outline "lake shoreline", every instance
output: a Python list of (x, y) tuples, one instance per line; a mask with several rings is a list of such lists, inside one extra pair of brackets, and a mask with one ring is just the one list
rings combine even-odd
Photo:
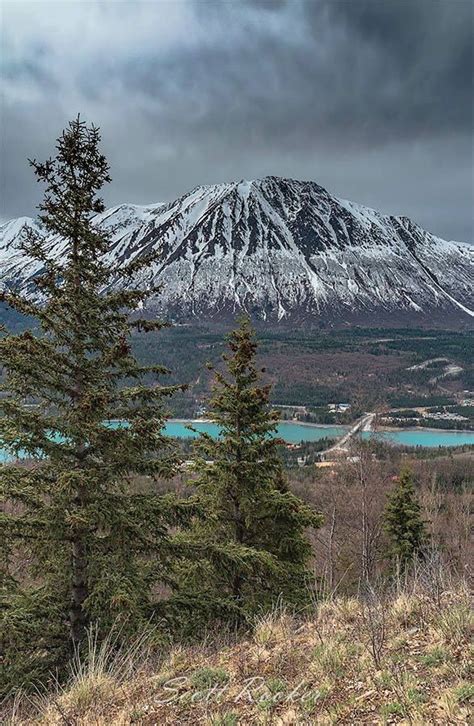
[[(325, 429), (333, 427), (340, 429), (349, 429), (348, 424), (342, 424), (332, 423), (324, 424), (298, 421), (291, 420), (279, 419), (274, 423), (279, 424), (286, 424), (300, 426), (304, 426), (312, 428), (320, 428)], [(212, 424), (216, 423), (210, 419), (203, 418), (193, 419), (173, 418), (168, 420), (169, 423), (194, 424)]]
[[(372, 438), (381, 440), (396, 446), (408, 447), (414, 449), (418, 447), (426, 449), (467, 446), (474, 447), (474, 431), (413, 427), (408, 428), (386, 427), (381, 427), (374, 431), (362, 431), (361, 435), (363, 439)], [(318, 424), (314, 423), (283, 420), (275, 421), (277, 428), (275, 434), (277, 438), (283, 439), (287, 444), (296, 444), (313, 443), (325, 438), (338, 440), (346, 435), (350, 427), (336, 424)], [(163, 433), (171, 438), (184, 439), (196, 438), (201, 431), (212, 436), (218, 435), (218, 426), (207, 418), (191, 419), (178, 418), (166, 420)], [(0, 464), (10, 460), (9, 454), (0, 447)], [(107, 424), (119, 428), (123, 422), (116, 420), (109, 420)]]
[(376, 430), (372, 430), (373, 433), (377, 433), (377, 431), (384, 432), (400, 432), (404, 431), (411, 432), (425, 432), (438, 433), (442, 434), (444, 433), (461, 434), (465, 434), (474, 433), (474, 429), (450, 429), (426, 427), (393, 427), (381, 426)]
[[(474, 429), (450, 429), (426, 427), (401, 427), (379, 426), (377, 430), (371, 429), (371, 432), (375, 434), (380, 431), (381, 433), (386, 432), (423, 432), (455, 434), (459, 434), (474, 433)], [(348, 429), (352, 426), (347, 424), (329, 423), (325, 424), (284, 419), (278, 419), (275, 423), (314, 428), (320, 428), (324, 429), (331, 428)], [(211, 419), (203, 418), (194, 419), (176, 418), (170, 418), (167, 422), (193, 425), (194, 424), (210, 424), (214, 423)]]

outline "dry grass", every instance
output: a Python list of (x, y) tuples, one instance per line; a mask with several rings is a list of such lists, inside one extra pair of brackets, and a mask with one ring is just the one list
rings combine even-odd
[(124, 651), (118, 653), (111, 642), (99, 646), (91, 635), (88, 658), (83, 662), (77, 659), (68, 685), (32, 702), (20, 696), (4, 715), (4, 722), (16, 726), (37, 725), (101, 726), (138, 724), (147, 726), (208, 724), (214, 726), (309, 724), (467, 724), (474, 699), (469, 642), (472, 617), (465, 587), (444, 591), (435, 604), (424, 592), (399, 593), (386, 603), (384, 645), (378, 667), (371, 656), (370, 645), (373, 635), (364, 612), (364, 605), (354, 598), (336, 599), (320, 604), (316, 618), (297, 620), (281, 609), (257, 621), (251, 634), (237, 642), (173, 648), (164, 659), (150, 655), (146, 638)]

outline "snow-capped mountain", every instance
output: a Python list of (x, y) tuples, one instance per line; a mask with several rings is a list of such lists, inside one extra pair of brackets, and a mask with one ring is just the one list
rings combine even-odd
[[(198, 187), (175, 201), (147, 206), (121, 205), (98, 215), (94, 220), (111, 238), (109, 257), (118, 266), (142, 254), (157, 253), (157, 260), (142, 273), (136, 282), (145, 286), (162, 284), (162, 292), (150, 303), (152, 307), (176, 319), (220, 319), (244, 309), (258, 319), (281, 321), (335, 319), (381, 315), (385, 317), (403, 312), (431, 316), (437, 312), (468, 319), (474, 317), (474, 246), (445, 241), (425, 231), (406, 217), (387, 216), (366, 207), (334, 197), (316, 183), (273, 177), (258, 180)], [(36, 270), (18, 251), (18, 239), (25, 224), (37, 224), (22, 217), (0, 226), (0, 282), (32, 290), (31, 279)], [(52, 239), (50, 244), (61, 254), (61, 241)]]

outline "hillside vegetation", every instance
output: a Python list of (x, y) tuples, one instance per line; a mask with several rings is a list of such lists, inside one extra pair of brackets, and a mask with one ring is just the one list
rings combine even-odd
[[(350, 402), (352, 407), (348, 413), (351, 420), (365, 410), (438, 406), (452, 406), (469, 395), (463, 392), (473, 388), (472, 332), (375, 328), (352, 328), (340, 330), (270, 330), (266, 328), (258, 331), (259, 343), (258, 362), (266, 369), (265, 378), (272, 384), (271, 401), (276, 405), (300, 405), (312, 409), (313, 419), (327, 424), (333, 420), (313, 414), (327, 411), (330, 402)], [(169, 408), (175, 416), (194, 417), (207, 398), (212, 384), (212, 375), (206, 367), (207, 361), (218, 367), (224, 347), (223, 328), (178, 326), (149, 336), (135, 336), (132, 342), (138, 358), (147, 364), (154, 361), (158, 345), (162, 362), (171, 370), (170, 381), (174, 383), (185, 382), (189, 384), (188, 390), (173, 397)], [(447, 361), (458, 368), (457, 374), (434, 380)], [(417, 366), (430, 359), (446, 358), (440, 365), (440, 371)]]
[(200, 645), (167, 647), (166, 652), (152, 645), (153, 633), (145, 635), (126, 651), (116, 652), (110, 640), (98, 647), (91, 636), (87, 655), (75, 663), (69, 681), (63, 686), (27, 700), (19, 698), (9, 714), (4, 714), (7, 723), (17, 726), (35, 724), (86, 726), (176, 724), (227, 726), (253, 724), (467, 724), (474, 697), (469, 640), (472, 619), (466, 587), (462, 583), (446, 584), (442, 572), (423, 571), (412, 584), (385, 594), (372, 590), (359, 598), (334, 597), (323, 600), (312, 617), (292, 617), (282, 608), (255, 620), (255, 625), (242, 639), (234, 639), (230, 633), (220, 637), (210, 634)]

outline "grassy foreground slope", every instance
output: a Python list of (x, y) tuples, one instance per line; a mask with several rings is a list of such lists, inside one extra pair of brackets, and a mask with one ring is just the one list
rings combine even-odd
[(78, 662), (67, 686), (30, 700), (18, 698), (4, 715), (6, 724), (128, 725), (197, 724), (228, 726), (251, 724), (467, 724), (474, 700), (469, 639), (472, 620), (467, 590), (464, 585), (440, 589), (435, 577), (423, 587), (417, 585), (385, 597), (373, 591), (363, 599), (331, 598), (320, 603), (314, 616), (296, 619), (281, 609), (255, 623), (254, 629), (243, 639), (210, 636), (201, 646), (177, 647), (157, 653), (147, 645), (146, 637), (125, 653), (114, 653), (110, 642), (97, 649), (91, 637), (89, 659)]

